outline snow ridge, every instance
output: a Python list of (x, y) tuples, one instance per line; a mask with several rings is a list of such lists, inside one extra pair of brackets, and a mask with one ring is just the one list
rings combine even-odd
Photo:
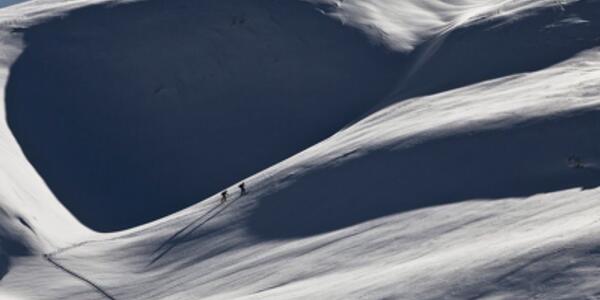
[[(22, 154), (7, 125), (0, 123), (0, 296), (12, 299), (248, 299), (593, 299), (599, 296), (600, 244), (600, 152), (597, 141), (600, 130), (600, 46), (591, 26), (600, 20), (578, 18), (570, 7), (594, 8), (593, 1), (394, 0), (312, 0), (324, 13), (362, 30), (394, 51), (411, 52), (421, 43), (455, 30), (490, 20), (512, 20), (551, 6), (560, 11), (556, 26), (589, 29), (592, 35), (585, 49), (557, 63), (530, 72), (511, 74), (439, 92), (391, 101), (320, 142), (244, 180), (250, 194), (242, 196), (234, 183), (229, 189), (231, 198), (223, 205), (217, 194), (170, 216), (131, 229), (106, 234), (94, 233), (83, 226), (58, 202)], [(97, 1), (74, 1), (34, 0), (0, 10), (2, 20), (27, 16), (7, 27), (2, 39), (0, 80), (6, 81), (10, 68), (24, 46), (18, 37), (23, 27)], [(572, 156), (582, 163), (575, 168), (569, 161)], [(99, 2), (118, 4), (124, 1)]]
[(458, 27), (467, 26), (476, 22), (487, 21), (498, 19), (511, 19), (518, 18), (523, 14), (536, 9), (555, 6), (561, 9), (565, 5), (577, 1), (569, 0), (482, 0), (420, 0), (402, 1), (388, 0), (376, 1), (354, 0), (307, 0), (311, 2), (329, 5), (327, 13), (339, 19), (343, 22), (361, 29), (371, 35), (376, 42), (382, 42), (394, 50), (409, 52), (425, 40), (434, 36), (446, 33)]

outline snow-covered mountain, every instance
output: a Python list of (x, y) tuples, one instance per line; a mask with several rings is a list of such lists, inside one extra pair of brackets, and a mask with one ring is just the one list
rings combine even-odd
[[(588, 0), (570, 1), (518, 0), (311, 0), (146, 0), (142, 1), (34, 0), (0, 4), (0, 97), (5, 121), (0, 123), (0, 299), (590, 299), (600, 298), (598, 258), (600, 254), (600, 143), (600, 1)], [(243, 196), (237, 185), (244, 181), (249, 192)], [(229, 190), (228, 201), (221, 202), (219, 192)]]

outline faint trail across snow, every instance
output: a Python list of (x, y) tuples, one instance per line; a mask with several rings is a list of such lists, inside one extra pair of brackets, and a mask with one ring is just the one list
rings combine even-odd
[[(212, 219), (217, 216), (238, 199), (232, 199), (224, 204), (220, 204), (211, 209), (197, 219), (187, 225), (178, 231), (172, 236), (160, 245), (154, 252), (162, 251), (147, 265), (150, 266), (160, 259), (166, 254), (172, 250), (173, 248), (177, 246), (177, 238), (181, 235), (180, 239), (184, 238), (208, 222)], [(196, 225), (192, 227), (195, 223)], [(191, 227), (188, 231), (187, 229)], [(160, 250), (164, 248), (164, 250)]]
[(109, 294), (102, 288), (96, 284), (89, 280), (83, 276), (75, 272), (70, 270), (54, 260), (50, 255), (46, 254), (44, 256), (45, 259), (58, 268), (62, 270), (72, 276), (84, 282), (93, 288), (99, 293), (106, 297), (107, 298), (112, 300), (116, 300), (116, 298), (115, 298)]

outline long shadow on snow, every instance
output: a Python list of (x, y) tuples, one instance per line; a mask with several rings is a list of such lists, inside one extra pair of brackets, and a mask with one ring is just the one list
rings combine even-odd
[(205, 213), (176, 232), (158, 246), (152, 253), (153, 257), (147, 266), (151, 266), (171, 251), (177, 246), (191, 240), (195, 240), (194, 233), (204, 225), (216, 217), (236, 201), (239, 199), (232, 199), (213, 207)]
[[(9, 272), (11, 264), (10, 257), (13, 256), (24, 256), (31, 255), (31, 249), (16, 237), (12, 236), (15, 233), (8, 231), (10, 232), (3, 232), (3, 228), (0, 228), (0, 281)], [(4, 217), (8, 218), (8, 216), (2, 213), (0, 208), (0, 217)]]
[(391, 90), (399, 76), (404, 57), (372, 44), (362, 33), (320, 13), (313, 5), (299, 1), (255, 0), (150, 0), (114, 6), (96, 6), (81, 9), (24, 30), (26, 48), (13, 66), (6, 90), (8, 122), (28, 158), (64, 205), (86, 225), (101, 231), (121, 229), (144, 223), (179, 210), (300, 151), (334, 133), (362, 113)]
[(564, 7), (564, 11), (556, 7), (547, 8), (536, 11), (531, 15), (520, 16), (516, 19), (492, 21), (457, 29), (443, 37), (421, 45), (409, 58), (412, 64), (391, 100), (396, 103), (398, 100), (436, 93), (512, 74), (539, 70), (568, 59), (579, 52), (600, 45), (600, 1), (592, 0), (583, 0)]
[[(376, 218), (426, 207), (474, 199), (495, 199), (509, 197), (521, 197), (579, 187), (586, 189), (600, 186), (600, 143), (597, 138), (600, 134), (600, 113), (593, 112), (552, 120), (541, 120), (519, 125), (510, 129), (492, 130), (443, 138), (408, 148), (379, 151), (306, 174), (288, 186), (260, 200), (248, 223), (249, 227), (256, 235), (266, 238), (283, 238), (314, 235), (342, 228)], [(578, 169), (567, 166), (567, 160), (570, 155), (580, 156), (586, 164), (586, 168)]]
[(428, 43), (409, 56), (395, 55), (373, 45), (360, 33), (320, 14), (311, 5), (298, 1), (244, 0), (151, 0), (117, 6), (96, 6), (77, 10), (62, 18), (37, 25), (23, 31), (27, 47), (12, 68), (6, 90), (8, 122), (26, 155), (61, 201), (85, 224), (97, 230), (123, 229), (161, 217), (198, 201), (237, 181), (288, 157), (321, 140), (361, 116), (400, 83), (394, 101), (445, 90), (509, 74), (540, 69), (565, 59), (584, 49), (598, 45), (600, 1), (581, 1), (567, 7), (566, 11), (547, 9), (507, 24), (485, 23), (455, 31), (438, 44), (439, 49)]

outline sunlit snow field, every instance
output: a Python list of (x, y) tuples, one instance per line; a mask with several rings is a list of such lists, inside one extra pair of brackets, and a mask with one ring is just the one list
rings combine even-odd
[[(77, 1), (33, 0), (0, 8), (0, 74), (3, 121), (0, 128), (0, 299), (599, 299), (600, 143), (600, 1), (489, 0), (341, 1), (211, 0)], [(249, 193), (242, 196), (236, 185), (244, 181)], [(229, 190), (228, 201), (220, 202), (220, 191)]]

